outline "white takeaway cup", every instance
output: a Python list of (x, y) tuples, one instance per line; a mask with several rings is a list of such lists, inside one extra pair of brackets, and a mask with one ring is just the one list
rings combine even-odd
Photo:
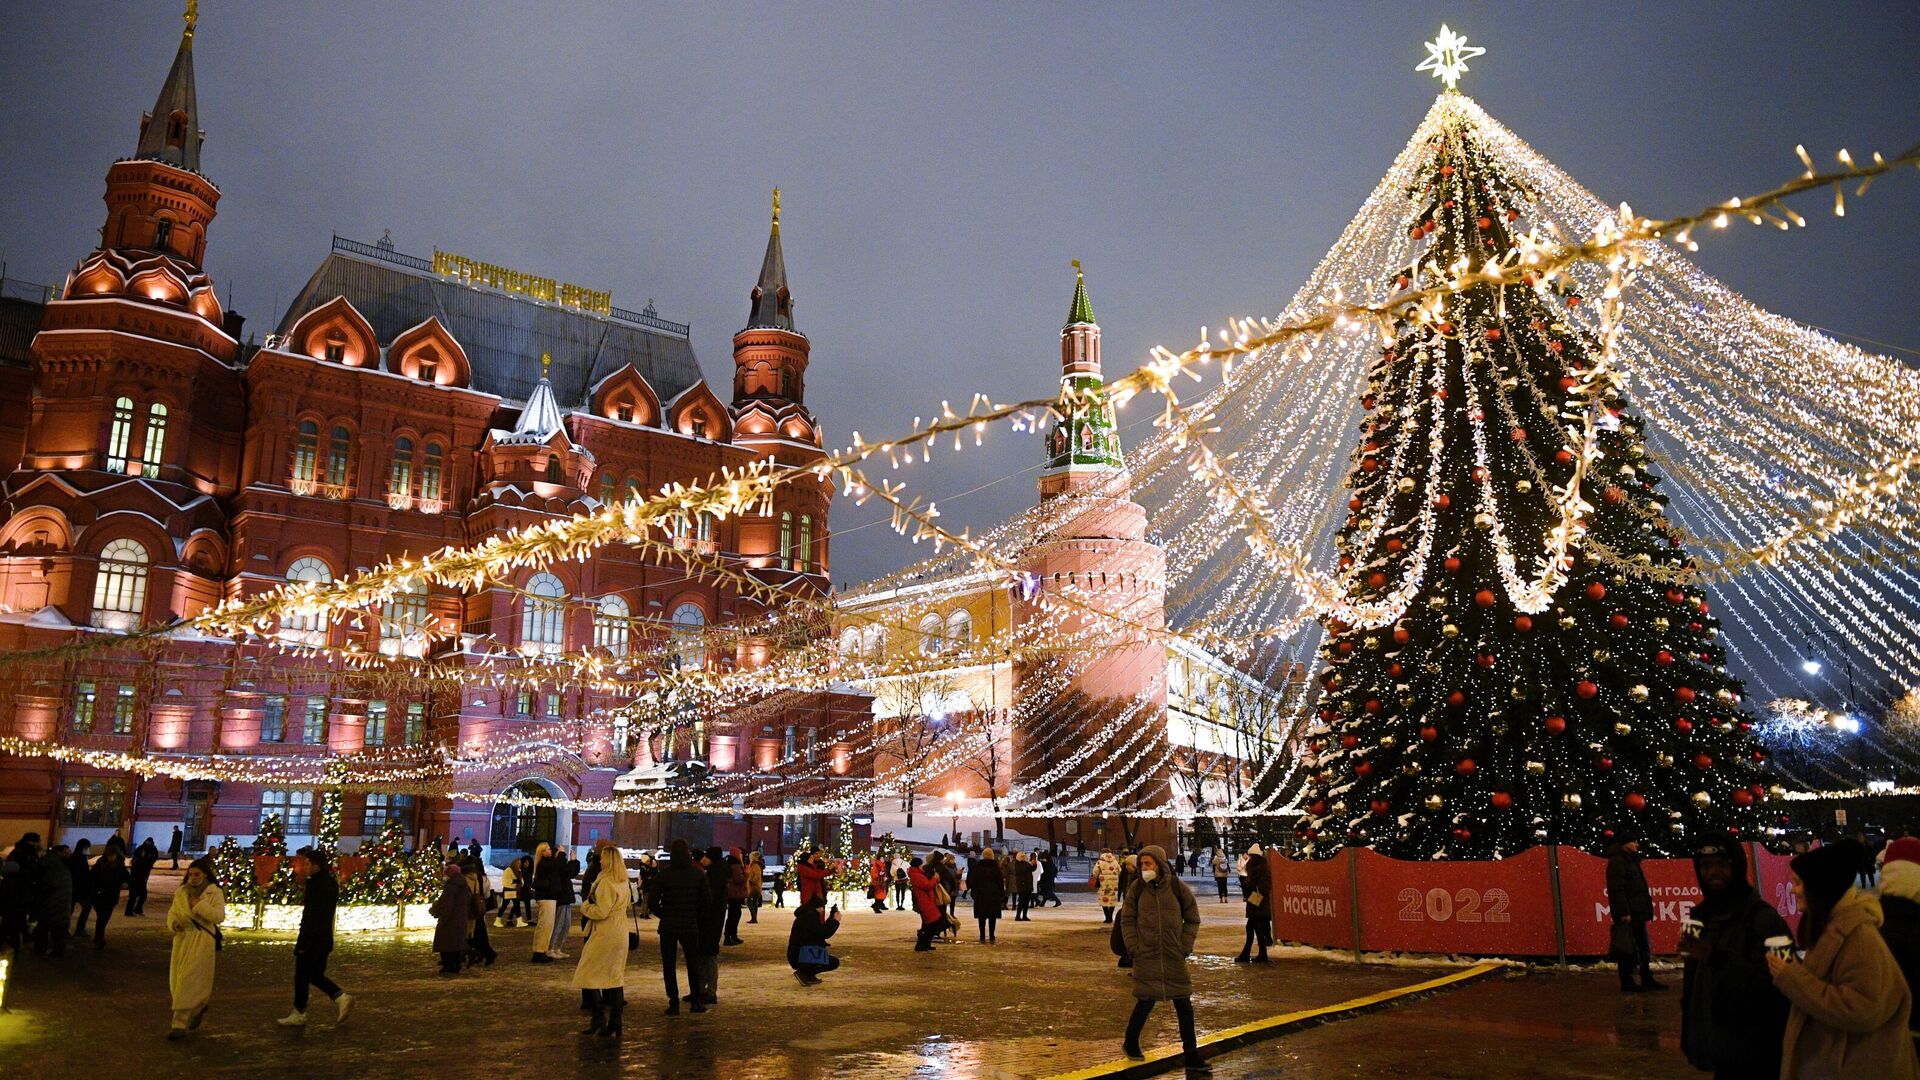
[(1796, 959), (1793, 938), (1786, 936), (1772, 936), (1764, 940), (1764, 947), (1770, 953), (1779, 957), (1784, 960), (1792, 961)]
[(1681, 931), (1681, 937), (1683, 941), (1691, 942), (1700, 940), (1705, 926), (1698, 920), (1690, 917), (1682, 920)]

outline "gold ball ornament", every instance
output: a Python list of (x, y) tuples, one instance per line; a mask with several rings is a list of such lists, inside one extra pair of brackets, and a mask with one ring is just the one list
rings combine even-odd
[(1430, 794), (1423, 799), (1423, 804), (1426, 809), (1430, 811), (1439, 811), (1444, 807), (1445, 801), (1442, 796), (1435, 794)]
[(1661, 752), (1656, 755), (1656, 763), (1658, 767), (1665, 768), (1670, 768), (1674, 762), (1674, 757), (1670, 754), (1665, 752)]
[(1670, 626), (1670, 622), (1668, 618), (1664, 616), (1659, 616), (1652, 621), (1656, 629), (1663, 631), (1668, 630)]
[(1563, 616), (1557, 621), (1561, 629), (1569, 630), (1574, 629), (1576, 625), (1576, 619), (1572, 616)]
[(1521, 479), (1515, 482), (1515, 490), (1521, 493), (1527, 493), (1531, 491), (1533, 486), (1530, 480), (1525, 479)]
[(1649, 688), (1643, 684), (1637, 684), (1630, 689), (1629, 695), (1632, 700), (1636, 702), (1645, 702), (1649, 696)]
[(1565, 793), (1562, 798), (1562, 805), (1569, 809), (1577, 809), (1582, 806), (1583, 801), (1582, 796), (1577, 793)]
[(1607, 663), (1610, 659), (1610, 651), (1605, 649), (1596, 649), (1592, 651), (1592, 656), (1594, 660), (1600, 663)]
[(1617, 722), (1614, 726), (1615, 733), (1622, 736), (1630, 734), (1632, 730), (1631, 724), (1624, 722)]
[(1708, 792), (1702, 791), (1694, 792), (1690, 797), (1690, 802), (1697, 808), (1705, 808), (1711, 805), (1711, 798)]
[(1451, 623), (1442, 626), (1442, 633), (1444, 637), (1450, 639), (1458, 637), (1460, 632), (1458, 626)]
[(1403, 493), (1412, 492), (1416, 485), (1414, 480), (1410, 477), (1402, 477), (1396, 485), (1398, 490)]
[(1544, 763), (1537, 761), (1528, 761), (1525, 765), (1525, 769), (1528, 774), (1536, 776), (1543, 775), (1547, 769)]

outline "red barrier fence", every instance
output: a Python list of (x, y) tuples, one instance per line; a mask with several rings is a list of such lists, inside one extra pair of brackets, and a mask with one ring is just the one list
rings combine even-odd
[[(337, 856), (334, 868), (336, 877), (341, 881), (347, 880), (366, 866), (369, 860), (365, 856), (351, 855)], [(264, 886), (270, 883), (280, 864), (280, 857), (265, 855), (252, 857), (256, 880), (259, 885)]]
[[(1303, 862), (1270, 857), (1275, 936), (1280, 940), (1359, 950), (1522, 956), (1603, 956), (1608, 948), (1611, 914), (1606, 901), (1605, 860), (1571, 848), (1537, 847), (1508, 859), (1485, 862), (1403, 862), (1355, 847), (1330, 860)], [(1681, 923), (1700, 896), (1690, 859), (1649, 859), (1642, 862), (1656, 909), (1649, 931), (1655, 953), (1674, 953)], [(1751, 864), (1760, 893), (1797, 927), (1798, 913), (1788, 887), (1787, 858), (1751, 845)]]

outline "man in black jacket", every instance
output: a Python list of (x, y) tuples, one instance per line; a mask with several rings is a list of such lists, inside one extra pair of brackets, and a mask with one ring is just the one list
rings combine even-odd
[(1696, 844), (1693, 861), (1704, 899), (1691, 910), (1690, 918), (1701, 925), (1698, 938), (1683, 936), (1679, 950), (1685, 959), (1681, 1038), (1683, 1053), (1695, 1068), (1712, 1071), (1717, 1080), (1778, 1077), (1789, 1003), (1773, 986), (1765, 960), (1767, 938), (1791, 936), (1785, 922), (1748, 882), (1746, 851), (1730, 837), (1720, 836)]
[[(1610, 846), (1606, 875), (1607, 897), (1612, 920), (1616, 924), (1628, 923), (1635, 950), (1634, 959), (1616, 958), (1622, 992), (1666, 989), (1651, 974), (1651, 951), (1647, 927), (1653, 916), (1651, 895), (1642, 867), (1638, 839), (1630, 836), (1621, 836)], [(1633, 981), (1632, 972), (1637, 965), (1641, 981), (1638, 985)]]
[(334, 944), (334, 927), (338, 898), (338, 887), (324, 855), (310, 847), (302, 848), (293, 858), (294, 877), (304, 885), (303, 911), (295, 947), (293, 1012), (277, 1021), (281, 1026), (305, 1026), (310, 986), (318, 988), (336, 1004), (336, 1024), (344, 1023), (354, 1000), (326, 975), (326, 966)]
[[(690, 991), (700, 987), (700, 920), (710, 901), (708, 880), (703, 870), (694, 863), (687, 841), (676, 838), (671, 844), (667, 865), (653, 876), (649, 903), (658, 920), (662, 969), (668, 1003), (666, 1015), (678, 1015), (680, 998), (675, 966), (676, 948), (684, 956)], [(705, 1001), (696, 993), (690, 996), (692, 1012), (705, 1012)]]

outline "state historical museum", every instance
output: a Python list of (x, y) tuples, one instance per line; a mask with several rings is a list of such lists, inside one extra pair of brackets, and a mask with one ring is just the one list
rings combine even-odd
[[(13, 737), (125, 755), (204, 755), (210, 779), (183, 780), (42, 757), (0, 755), (0, 835), (169, 837), (180, 826), (190, 851), (230, 833), (250, 838), (265, 814), (279, 814), (296, 845), (318, 824), (318, 792), (257, 782), (276, 762), (448, 751), (465, 758), (517, 740), (551, 741), (529, 760), (454, 780), (560, 799), (606, 796), (632, 763), (695, 758), (723, 771), (750, 769), (799, 739), (845, 769), (848, 741), (867, 715), (864, 698), (826, 694), (759, 709), (747, 725), (704, 717), (648, 746), (601, 716), (614, 699), (576, 688), (497, 680), (414, 684), (339, 661), (340, 648), (480, 667), (498, 656), (670, 649), (680, 663), (724, 667), (753, 663), (755, 646), (714, 629), (767, 610), (726, 580), (627, 545), (465, 592), (420, 586), (375, 610), (328, 622), (290, 619), (243, 644), (182, 632), (156, 646), (62, 653), (57, 646), (192, 616), (211, 605), (300, 581), (327, 582), (394, 559), (472, 543), (766, 458), (802, 466), (822, 459), (821, 432), (804, 402), (809, 340), (794, 328), (777, 208), (746, 327), (734, 336), (732, 391), (723, 397), (703, 380), (684, 325), (613, 306), (608, 295), (438, 252), (430, 259), (339, 238), (262, 345), (242, 344), (242, 319), (222, 309), (203, 263), (220, 190), (203, 172), (190, 28), (131, 154), (108, 167), (100, 243), (44, 301), (0, 299), (0, 460), (9, 468), (0, 536), (0, 649), (36, 655), (0, 670), (2, 730)], [(744, 571), (763, 584), (816, 596), (827, 588), (829, 483), (788, 483), (758, 516), (691, 521), (656, 540)], [(579, 844), (613, 832), (612, 814), (373, 791), (344, 796), (343, 847), (399, 818), (414, 836), (480, 841), (502, 855), (544, 838)], [(835, 827), (831, 821), (723, 816), (676, 828), (778, 852)]]

